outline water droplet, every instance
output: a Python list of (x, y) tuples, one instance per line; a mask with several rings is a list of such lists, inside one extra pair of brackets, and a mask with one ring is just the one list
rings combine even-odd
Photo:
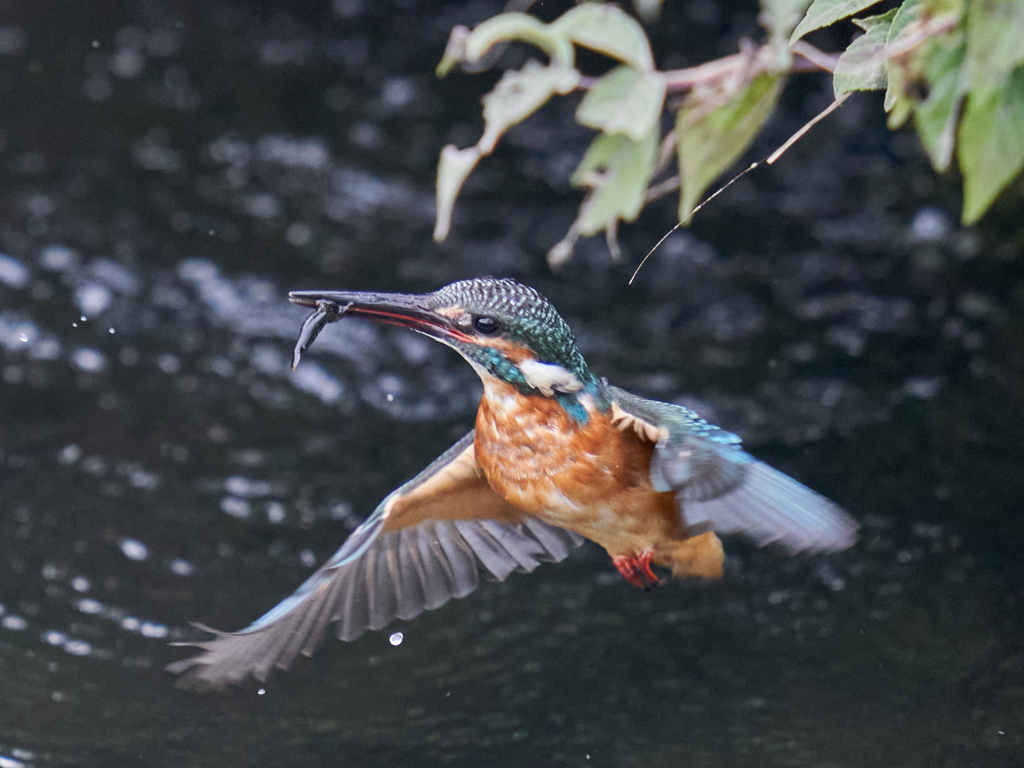
[(144, 561), (148, 556), (148, 549), (143, 543), (136, 540), (126, 538), (119, 542), (121, 550), (126, 557), (135, 561)]
[(115, 333), (115, 329), (113, 327), (109, 327), (111, 328), (108, 328), (108, 333), (113, 334)]
[(262, 688), (258, 689), (257, 694), (261, 696), (266, 694), (264, 693), (266, 693), (265, 689)]
[(21, 342), (26, 343), (29, 341), (29, 336), (28, 334), (23, 332), (19, 335), (19, 339)]
[(68, 465), (76, 463), (82, 457), (82, 450), (77, 444), (68, 444), (62, 448), (58, 455), (58, 461), (64, 465)]
[(103, 606), (100, 602), (90, 598), (78, 600), (77, 607), (81, 612), (88, 614), (98, 614), (103, 610)]
[(78, 327), (78, 323), (76, 322), (71, 323), (72, 327), (76, 328)]
[(389, 636), (389, 641), (392, 646), (397, 646), (401, 644), (404, 638), (403, 632), (394, 632)]
[(64, 650), (71, 655), (80, 656), (85, 656), (93, 652), (91, 646), (88, 642), (79, 640), (69, 639), (63, 645)]
[(7, 629), (20, 631), (25, 630), (28, 626), (28, 622), (20, 616), (14, 615), (7, 615), (0, 621), (0, 625)]
[(80, 321), (82, 322), (86, 322), (87, 321), (87, 317), (85, 315), (81, 315), (80, 317)]
[(145, 637), (158, 638), (162, 638), (167, 636), (169, 632), (166, 626), (152, 622), (147, 621), (142, 623), (139, 629), (141, 634)]

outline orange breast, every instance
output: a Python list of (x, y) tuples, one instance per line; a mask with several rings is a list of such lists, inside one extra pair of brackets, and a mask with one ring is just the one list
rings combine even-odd
[(678, 536), (679, 525), (672, 494), (656, 493), (651, 486), (649, 472), (653, 444), (641, 440), (632, 429), (622, 431), (583, 397), (590, 419), (582, 424), (573, 419), (557, 401), (546, 397), (521, 395), (513, 386), (496, 381), (487, 382), (476, 421), (476, 460), (492, 488), (510, 503), (553, 524), (570, 529), (604, 546), (611, 554), (630, 554), (654, 547), (660, 541)]

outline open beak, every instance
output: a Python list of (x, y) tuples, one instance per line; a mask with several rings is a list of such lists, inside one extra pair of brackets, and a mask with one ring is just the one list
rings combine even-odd
[(417, 331), (443, 342), (448, 340), (471, 341), (470, 337), (461, 330), (447, 317), (428, 309), (428, 295), (338, 291), (294, 291), (289, 293), (289, 300), (293, 303), (315, 309), (323, 307), (325, 302), (336, 305), (337, 313), (331, 321), (339, 319), (341, 315), (353, 315)]

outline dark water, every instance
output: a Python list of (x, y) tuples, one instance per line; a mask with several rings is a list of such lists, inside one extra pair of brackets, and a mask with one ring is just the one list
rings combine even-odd
[[(578, 197), (564, 183), (586, 140), (564, 103), (532, 119), (470, 181), (448, 244), (431, 244), (433, 167), (442, 144), (476, 140), (477, 98), (494, 76), (431, 76), (450, 27), (495, 13), (496, 3), (422, 3), (35, 2), (0, 3), (0, 532), (0, 768), (53, 765), (638, 766), (1015, 766), (1024, 764), (1023, 524), (1024, 474), (1024, 209), (1017, 187), (978, 229), (960, 229), (955, 180), (934, 178), (911, 136), (884, 131), (877, 98), (856, 98), (774, 167), (747, 177), (662, 248), (629, 289), (631, 268), (672, 222), (672, 203), (655, 206), (623, 234), (628, 264), (614, 264), (598, 238), (557, 276), (546, 269), (542, 253), (565, 232)], [(571, 321), (592, 367), (621, 385), (667, 400), (688, 392), (762, 456), (845, 505), (864, 525), (861, 544), (840, 556), (796, 560), (729, 542), (728, 576), (721, 584), (673, 583), (646, 594), (627, 586), (596, 548), (348, 645), (330, 641), (288, 673), (217, 696), (179, 692), (163, 671), (192, 620), (240, 628), (290, 592), (386, 494), (470, 427), (477, 393), (473, 374), (454, 354), (419, 337), (350, 321), (328, 328), (295, 375), (287, 367), (303, 313), (282, 299), (289, 288), (423, 289), (477, 274), (513, 275), (540, 287)], [(671, 1), (660, 44), (689, 52), (662, 60), (678, 67), (727, 52), (753, 27), (753, 9)], [(827, 83), (799, 80), (753, 155), (765, 154), (828, 101)]]

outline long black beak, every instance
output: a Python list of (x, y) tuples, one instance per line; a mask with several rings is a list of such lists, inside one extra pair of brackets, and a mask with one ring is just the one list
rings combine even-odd
[(389, 324), (412, 329), (441, 340), (453, 338), (465, 339), (465, 334), (448, 318), (428, 308), (428, 296), (411, 294), (334, 291), (294, 291), (289, 293), (289, 300), (293, 303), (315, 309), (324, 306), (321, 302), (328, 302), (337, 306), (339, 313), (334, 319), (339, 319), (342, 314), (359, 316)]

